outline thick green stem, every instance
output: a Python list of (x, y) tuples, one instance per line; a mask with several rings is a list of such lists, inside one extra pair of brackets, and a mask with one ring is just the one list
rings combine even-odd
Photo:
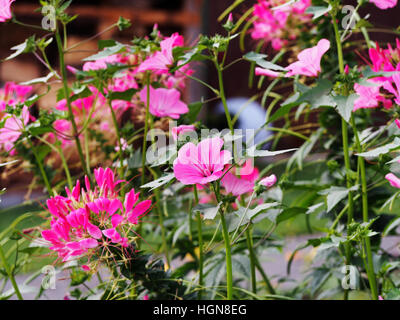
[(0, 258), (3, 266), (11, 282), (15, 292), (19, 300), (23, 300), (23, 298), (21, 294), (16, 281), (13, 273), (9, 266), (2, 247), (0, 244)]
[[(343, 117), (341, 122), (342, 128), (342, 139), (344, 158), (345, 165), (346, 171), (346, 185), (349, 190), (352, 187), (351, 174), (351, 168), (349, 151), (348, 134), (348, 125)], [(338, 27), (336, 20), (336, 16), (332, 14), (332, 20), (334, 28), (338, 56), (339, 66), (339, 70), (341, 74), (344, 74), (344, 63), (342, 46), (339, 32)], [(354, 213), (354, 206), (353, 195), (350, 190), (348, 193), (347, 226), (347, 230), (349, 230), (349, 226), (353, 219)], [(346, 264), (349, 265), (351, 260), (351, 246), (348, 240), (345, 246)], [(344, 300), (348, 300), (348, 290), (344, 290)]]
[[(371, 290), (372, 296), (374, 300), (378, 300), (377, 282), (374, 270), (372, 253), (370, 240), (369, 236), (365, 238), (365, 243), (367, 258), (367, 274)], [(362, 204), (363, 222), (369, 222), (368, 211), (368, 196), (367, 187), (366, 174), (365, 161), (363, 157), (358, 157), (358, 162), (360, 170), (361, 179), (362, 199)], [(363, 149), (359, 138), (353, 114), (351, 118), (353, 129), (355, 134), (358, 153), (362, 153)]]
[[(198, 235), (199, 257), (198, 261), (199, 265), (199, 287), (202, 288), (204, 284), (203, 266), (204, 262), (203, 243), (202, 224), (201, 215), (199, 211), (197, 211), (197, 223)], [(198, 186), (194, 185), (194, 198), (195, 196), (194, 207), (199, 203), (199, 201), (197, 187)], [(199, 290), (198, 295), (198, 299), (201, 300), (202, 298), (202, 290)]]
[(88, 176), (87, 168), (80, 141), (77, 127), (73, 113), (70, 99), (70, 95), (67, 80), (67, 75), (65, 63), (64, 58), (64, 51), (63, 46), (60, 35), (58, 29), (55, 34), (59, 53), (59, 60), (62, 78), (64, 93), (65, 98), (67, 103), (69, 119), (72, 125), (73, 133), (76, 145), (79, 155), (83, 170)]

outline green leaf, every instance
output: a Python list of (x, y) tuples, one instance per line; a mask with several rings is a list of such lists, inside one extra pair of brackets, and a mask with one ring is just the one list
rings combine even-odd
[(90, 56), (86, 58), (82, 60), (84, 61), (95, 61), (101, 59), (103, 59), (107, 57), (121, 52), (125, 50), (125, 45), (118, 42), (117, 41), (115, 45), (111, 47), (107, 47), (100, 52), (91, 56)]
[(134, 94), (136, 94), (138, 90), (132, 88), (125, 91), (120, 92), (116, 91), (111, 92), (108, 94), (108, 98), (111, 100), (116, 100), (131, 101)]
[(292, 165), (296, 161), (299, 168), (302, 169), (304, 160), (312, 150), (317, 141), (319, 141), (320, 138), (324, 130), (323, 128), (319, 128), (317, 131), (312, 134), (308, 141), (305, 142), (292, 156), (289, 160), (287, 166), (288, 170)]
[(317, 85), (304, 92), (296, 102), (299, 104), (304, 102), (308, 102), (313, 110), (314, 109), (323, 106), (329, 106), (334, 107), (336, 104), (329, 92), (333, 91), (332, 90), (333, 85), (330, 81), (325, 79), (317, 80)]
[(338, 95), (340, 96), (334, 96), (333, 99), (337, 105), (336, 108), (337, 111), (346, 122), (349, 123), (354, 107), (354, 103), (355, 101), (359, 96), (360, 95), (354, 93), (346, 97), (347, 96)]
[(282, 67), (271, 62), (265, 60), (264, 58), (268, 57), (266, 56), (268, 55), (261, 54), (254, 52), (249, 52), (242, 57), (250, 62), (254, 62), (259, 66), (263, 68), (278, 71), (286, 71), (286, 69)]
[(268, 119), (267, 124), (273, 122), (283, 116), (289, 113), (291, 109), (299, 104), (301, 104), (296, 101), (300, 98), (300, 94), (301, 93), (297, 92), (296, 93), (287, 99), (282, 103), (280, 108)]
[(200, 212), (202, 215), (203, 213), (203, 219), (206, 220), (213, 220), (216, 216), (222, 203), (221, 201), (217, 206), (210, 204), (199, 204), (193, 208), (194, 213), (195, 212)]
[(141, 188), (150, 188), (150, 192), (151, 191), (160, 187), (168, 183), (175, 178), (175, 177), (174, 173), (170, 173), (156, 180), (141, 186)]
[(326, 195), (327, 197), (327, 212), (329, 212), (342, 200), (348, 196), (349, 191), (354, 191), (358, 189), (358, 185), (348, 189), (343, 187), (339, 187), (333, 186), (328, 189), (323, 190), (318, 193), (321, 195)]
[(305, 13), (309, 14), (313, 14), (313, 20), (318, 18), (324, 15), (332, 10), (332, 6), (330, 4), (328, 7), (322, 6), (311, 6), (306, 9)]
[(377, 148), (369, 151), (357, 154), (355, 155), (367, 158), (372, 158), (377, 157), (382, 154), (386, 154), (393, 150), (398, 149), (400, 146), (400, 138), (398, 138), (396, 137), (393, 142)]
[(306, 213), (307, 209), (308, 208), (296, 207), (292, 207), (284, 210), (277, 216), (276, 223), (278, 224), (289, 219), (294, 217), (298, 215)]
[(283, 150), (274, 151), (262, 150), (256, 150), (256, 146), (252, 146), (251, 148), (247, 149), (247, 155), (250, 157), (268, 157), (275, 156), (281, 154), (298, 150), (298, 148), (295, 148)]
[(192, 123), (196, 122), (198, 115), (200, 112), (203, 106), (203, 102), (201, 101), (197, 101), (199, 102), (195, 102), (188, 105), (189, 111), (187, 114), (185, 114), (183, 119), (185, 120), (185, 123), (194, 124)]

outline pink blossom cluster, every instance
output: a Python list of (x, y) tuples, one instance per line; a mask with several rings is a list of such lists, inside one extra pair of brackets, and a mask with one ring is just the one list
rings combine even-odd
[[(393, 48), (389, 43), (387, 49), (380, 48), (378, 44), (376, 44), (376, 48), (369, 48), (369, 56), (371, 63), (371, 69), (375, 72), (392, 72), (393, 74), (385, 76), (377, 77), (367, 80), (368, 85), (361, 85), (356, 83), (354, 86), (354, 90), (359, 96), (354, 105), (354, 111), (363, 108), (376, 108), (381, 104), (387, 109), (392, 107), (393, 101), (400, 106), (400, 41), (396, 38), (396, 48)], [(394, 96), (394, 99), (387, 99), (381, 89), (384, 89)]]
[[(81, 188), (79, 180), (71, 191), (66, 187), (67, 197), (57, 195), (47, 200), (47, 207), (52, 216), (50, 229), (42, 231), (42, 238), (48, 242), (50, 249), (58, 253), (59, 258), (64, 262), (82, 257), (87, 257), (89, 262), (91, 256), (96, 253), (100, 256), (111, 247), (123, 249), (129, 246), (131, 230), (149, 210), (151, 206), (151, 200), (139, 201), (139, 194), (133, 189), (126, 194), (122, 200), (119, 196), (118, 186), (125, 181), (116, 179), (114, 172), (109, 168), (99, 168), (94, 171), (96, 185), (92, 190), (88, 177), (85, 177), (85, 188)], [(91, 270), (87, 264), (82, 267), (86, 270)]]
[[(128, 69), (124, 71), (108, 86), (106, 91), (111, 92), (122, 92), (132, 89), (142, 89), (138, 94), (133, 96), (131, 101), (115, 100), (112, 103), (113, 108), (121, 114), (129, 108), (133, 108), (147, 103), (147, 92), (146, 73), (150, 74), (150, 83), (158, 82), (163, 86), (159, 88), (150, 87), (150, 113), (157, 117), (169, 117), (176, 119), (189, 111), (188, 107), (181, 99), (181, 94), (179, 90), (185, 89), (186, 75), (191, 75), (193, 72), (188, 64), (171, 73), (170, 68), (174, 65), (173, 48), (183, 46), (184, 40), (182, 36), (177, 33), (175, 33), (169, 37), (164, 38), (160, 43), (160, 50), (149, 54), (147, 52), (116, 54), (91, 62), (86, 62), (83, 66), (83, 71), (98, 70), (105, 69), (109, 65), (115, 64), (128, 65)], [(71, 71), (76, 72), (71, 67)]]
[(293, 40), (296, 39), (296, 35), (293, 31), (295, 27), (311, 21), (311, 15), (304, 12), (311, 4), (311, 0), (302, 0), (294, 2), (294, 3), (282, 6), (287, 1), (275, 0), (258, 0), (258, 2), (254, 7), (253, 15), (256, 19), (253, 24), (253, 29), (251, 33), (252, 38), (256, 40), (263, 40), (271, 45), (274, 50), (279, 50), (287, 44), (289, 40)]
[(4, 88), (0, 89), (0, 122), (4, 122), (0, 130), (0, 150), (9, 151), (11, 155), (15, 155), (14, 143), (17, 141), (31, 117), (27, 106), (23, 106), (19, 117), (13, 114), (6, 113), (6, 107), (15, 107), (19, 104), (23, 104), (32, 92), (33, 88), (30, 86), (26, 86), (18, 85), (12, 82), (9, 82), (5, 84)]

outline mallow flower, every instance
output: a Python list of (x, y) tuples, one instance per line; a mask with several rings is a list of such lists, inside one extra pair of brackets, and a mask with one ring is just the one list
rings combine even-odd
[[(181, 93), (178, 90), (174, 89), (159, 88), (155, 89), (150, 85), (150, 97), (149, 110), (152, 115), (159, 117), (170, 117), (174, 119), (179, 119), (180, 115), (187, 113), (189, 110), (186, 104), (180, 100)], [(147, 87), (144, 87), (140, 93), (140, 99), (146, 106), (147, 102)]]
[(397, 0), (370, 0), (370, 2), (374, 3), (377, 7), (384, 10), (385, 9), (392, 8), (396, 6), (397, 2)]
[[(285, 68), (287, 72), (284, 77), (288, 77), (296, 75), (300, 75), (314, 77), (318, 76), (318, 75), (321, 70), (321, 59), (324, 54), (329, 50), (330, 46), (329, 40), (325, 39), (321, 39), (316, 46), (309, 48), (305, 49), (298, 54), (298, 61), (291, 64)], [(284, 74), (282, 72), (278, 72), (268, 69), (261, 68), (257, 67), (255, 70), (255, 74), (258, 75), (274, 77), (279, 77)]]
[(0, 22), (5, 22), (10, 19), (12, 18), (11, 8), (11, 4), (16, 0), (0, 0)]
[(217, 180), (221, 178), (223, 174), (225, 165), (229, 163), (232, 158), (231, 152), (227, 150), (221, 150), (224, 144), (224, 140), (220, 138), (208, 138), (201, 141), (197, 146), (190, 142), (186, 144), (179, 150), (177, 159), (175, 159), (173, 167), (174, 173), (177, 180), (186, 185), (200, 184), (204, 185)]

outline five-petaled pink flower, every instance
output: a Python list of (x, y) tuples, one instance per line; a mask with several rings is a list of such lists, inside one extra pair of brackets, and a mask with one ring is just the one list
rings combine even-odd
[[(187, 113), (189, 110), (186, 104), (180, 100), (180, 92), (175, 89), (171, 89), (159, 88), (155, 89), (150, 86), (150, 93), (149, 110), (152, 115), (159, 117), (170, 117), (174, 119), (178, 119), (181, 115)], [(140, 95), (141, 100), (147, 105), (147, 86), (141, 90)]]
[(370, 0), (370, 2), (374, 3), (378, 8), (382, 9), (386, 9), (395, 7), (397, 3), (397, 0)]
[(186, 185), (199, 184), (206, 184), (210, 182), (218, 180), (222, 177), (225, 165), (228, 164), (232, 157), (230, 151), (225, 150), (221, 151), (224, 144), (224, 140), (220, 138), (207, 138), (200, 142), (197, 146), (190, 142), (186, 144), (179, 150), (177, 158), (174, 163), (174, 173), (177, 180)]
[(12, 18), (11, 8), (11, 4), (16, 0), (0, 0), (0, 22), (4, 22)]

